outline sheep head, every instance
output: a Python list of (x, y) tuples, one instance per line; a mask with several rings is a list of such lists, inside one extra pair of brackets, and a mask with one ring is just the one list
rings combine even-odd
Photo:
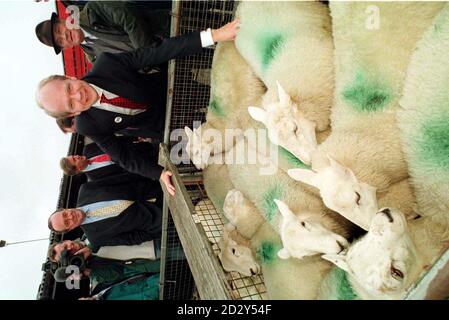
[(250, 276), (258, 274), (260, 271), (260, 267), (255, 258), (250, 248), (246, 244), (240, 243), (233, 239), (233, 233), (236, 233), (235, 227), (230, 224), (226, 224), (223, 229), (222, 236), (218, 244), (221, 252), (218, 255), (224, 270), (230, 272), (235, 271), (240, 273), (245, 276)]
[(376, 193), (376, 188), (362, 182), (359, 182), (352, 170), (339, 164), (337, 161), (328, 155), (329, 165), (318, 172), (304, 169), (292, 169), (288, 170), (289, 176), (296, 180), (313, 186), (319, 189), (324, 204), (330, 209), (337, 212), (355, 224), (366, 230), (370, 227), (371, 221), (378, 209)]
[(307, 256), (324, 253), (338, 253), (344, 250), (348, 245), (346, 239), (339, 235), (334, 233), (326, 228), (318, 221), (312, 218), (315, 216), (319, 219), (318, 215), (307, 214), (295, 215), (284, 202), (278, 200), (274, 200), (282, 216), (282, 220), (280, 230), (280, 234), (284, 248), (278, 252), (278, 256), (283, 259), (287, 259), (293, 257), (300, 259)]
[(297, 106), (277, 81), (278, 97), (278, 101), (265, 105), (265, 109), (252, 106), (248, 107), (248, 111), (253, 119), (262, 123), (267, 127), (269, 139), (273, 144), (278, 145), (289, 151), (304, 163), (309, 165), (311, 160), (311, 154), (315, 149), (317, 145), (315, 131), (316, 123), (307, 119), (299, 113)]
[(188, 140), (186, 147), (186, 151), (195, 167), (200, 170), (205, 169), (211, 162), (211, 158), (215, 153), (219, 153), (223, 151), (222, 138), (219, 130), (207, 127), (204, 122), (199, 128), (190, 129), (189, 127), (185, 127), (184, 129), (187, 136)]
[(347, 252), (332, 255), (328, 254), (321, 256), (325, 259), (331, 262), (348, 273), (352, 281), (357, 282), (357, 287), (361, 287), (367, 293), (375, 298), (384, 299), (393, 299), (402, 298), (405, 291), (411, 283), (412, 279), (412, 268), (417, 265), (417, 260), (416, 249), (408, 234), (406, 218), (400, 211), (390, 208), (382, 208), (374, 217), (368, 232), (365, 236), (355, 243), (351, 244)]

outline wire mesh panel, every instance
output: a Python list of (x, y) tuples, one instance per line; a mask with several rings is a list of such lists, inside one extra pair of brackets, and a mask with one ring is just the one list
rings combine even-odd
[[(171, 112), (170, 130), (192, 125), (194, 121), (204, 121), (209, 102), (210, 90), (210, 70), (212, 63), (214, 48), (204, 48), (202, 54), (199, 54), (176, 60), (176, 65), (174, 73), (173, 96)], [(233, 19), (234, 1), (181, 1), (180, 5), (178, 34), (182, 34), (194, 31), (203, 30), (207, 28), (218, 28)]]
[(167, 238), (166, 251), (165, 278), (163, 284), (164, 288), (163, 293), (163, 300), (185, 300), (194, 299), (194, 294), (195, 284), (187, 260), (181, 258), (182, 252), (182, 247), (170, 213), (168, 217)]
[[(196, 214), (193, 218), (199, 223), (201, 223), (207, 237), (211, 244), (216, 255), (218, 255), (219, 251), (218, 243), (220, 239), (224, 224), (224, 222), (211, 201), (207, 196), (201, 183), (195, 182), (197, 183), (186, 185), (188, 192), (195, 207)], [(232, 290), (231, 296), (237, 300), (257, 300), (268, 299), (262, 275), (257, 275), (249, 277), (245, 277), (237, 272), (225, 273)]]

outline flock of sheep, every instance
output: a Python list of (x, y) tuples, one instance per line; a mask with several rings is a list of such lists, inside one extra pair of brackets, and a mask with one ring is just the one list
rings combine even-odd
[[(187, 151), (196, 167), (203, 170), (204, 184), (210, 200), (229, 222), (223, 230), (219, 256), (225, 270), (238, 271), (247, 276), (262, 272), (271, 299), (402, 299), (444, 250), (449, 239), (449, 16), (449, 6), (443, 2), (332, 2), (328, 5), (318, 2), (248, 2), (240, 2), (236, 15), (242, 20), (236, 43), (221, 43), (215, 50), (211, 79), (211, 98), (206, 121), (200, 128), (185, 128), (188, 139)], [(267, 132), (266, 142), (258, 133)], [(225, 129), (235, 129), (230, 136)]]

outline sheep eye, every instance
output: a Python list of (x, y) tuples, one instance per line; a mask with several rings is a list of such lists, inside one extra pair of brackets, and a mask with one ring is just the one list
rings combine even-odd
[(361, 198), (361, 195), (357, 192), (355, 192), (356, 194), (356, 203), (358, 206)]
[(305, 222), (301, 222), (301, 224), (303, 227), (307, 227), (306, 226)]
[(232, 254), (235, 254), (236, 251), (235, 248), (232, 248)]
[(402, 280), (404, 277), (404, 275), (401, 270), (397, 269), (392, 266), (391, 265), (390, 272), (391, 274), (394, 279), (398, 280)]

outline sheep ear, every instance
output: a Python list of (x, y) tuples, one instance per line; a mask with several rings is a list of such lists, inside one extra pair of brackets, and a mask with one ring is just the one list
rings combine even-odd
[(319, 188), (320, 185), (319, 180), (317, 173), (313, 172), (312, 170), (306, 169), (302, 169), (296, 168), (298, 169), (289, 169), (288, 171), (288, 175), (295, 180), (311, 185), (317, 188)]
[(184, 129), (187, 136), (188, 140), (191, 140), (193, 135), (193, 133), (192, 129), (188, 128), (190, 127), (185, 126)]
[(235, 230), (236, 228), (235, 226), (230, 223), (228, 223), (224, 225), (223, 233), (224, 232), (230, 232)]
[(293, 215), (293, 214), (289, 208), (284, 202), (277, 199), (274, 199), (274, 201), (276, 204), (283, 217), (285, 218), (290, 216)]
[(334, 264), (341, 269), (349, 273), (350, 271), (349, 265), (347, 263), (346, 258), (346, 254), (325, 254), (321, 256), (324, 259)]
[(284, 248), (280, 249), (282, 250), (279, 250), (277, 254), (280, 259), (289, 259), (290, 257), (290, 255), (288, 251)]
[(327, 153), (328, 160), (329, 158), (330, 166), (333, 171), (338, 173), (341, 175), (349, 175), (353, 181), (357, 181), (357, 179), (355, 175), (352, 170), (342, 165), (336, 160), (328, 154)]
[(282, 87), (278, 81), (276, 81), (278, 92), (279, 101), (281, 106), (287, 106), (290, 104), (291, 100), (291, 98), (290, 97)]
[(248, 107), (248, 111), (251, 117), (255, 120), (261, 122), (266, 125), (267, 123), (267, 112), (263, 109), (258, 107), (250, 106)]

